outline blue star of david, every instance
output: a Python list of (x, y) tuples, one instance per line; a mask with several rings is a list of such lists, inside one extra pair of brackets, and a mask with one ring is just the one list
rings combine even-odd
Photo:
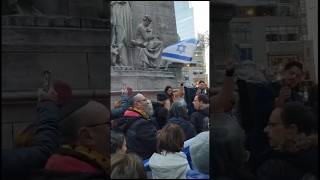
[(184, 52), (185, 52), (186, 46), (181, 44), (179, 45), (178, 46), (176, 50), (177, 51), (181, 54)]

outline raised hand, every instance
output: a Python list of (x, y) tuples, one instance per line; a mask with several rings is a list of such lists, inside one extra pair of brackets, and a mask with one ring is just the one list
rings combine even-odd
[(54, 101), (56, 102), (58, 99), (58, 95), (54, 88), (52, 84), (50, 84), (48, 92), (46, 92), (43, 88), (39, 88), (38, 91), (38, 101), (43, 101), (47, 100)]

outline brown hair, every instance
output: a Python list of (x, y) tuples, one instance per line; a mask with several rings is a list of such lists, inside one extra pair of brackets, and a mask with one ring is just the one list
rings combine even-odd
[(120, 153), (116, 153), (111, 156), (111, 179), (147, 179), (147, 177), (146, 173), (144, 169), (143, 163), (140, 157), (135, 154), (131, 153), (126, 154)]
[(182, 150), (184, 143), (185, 139), (185, 135), (182, 129), (179, 125), (171, 123), (165, 125), (159, 132), (157, 136), (157, 149), (159, 153), (164, 150), (168, 152), (179, 152)]

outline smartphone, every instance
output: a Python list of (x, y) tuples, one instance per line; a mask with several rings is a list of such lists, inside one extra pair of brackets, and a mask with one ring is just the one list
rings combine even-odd
[(45, 70), (44, 72), (43, 70), (43, 90), (47, 92), (49, 91), (51, 78), (51, 72), (49, 70)]

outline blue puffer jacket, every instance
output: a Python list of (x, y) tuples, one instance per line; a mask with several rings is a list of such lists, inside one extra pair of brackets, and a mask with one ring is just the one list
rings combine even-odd
[(197, 170), (189, 170), (187, 173), (187, 179), (210, 179), (209, 176), (210, 175), (204, 174), (202, 173)]
[(58, 147), (58, 121), (60, 117), (59, 107), (53, 102), (49, 101), (44, 102), (39, 102), (37, 109), (39, 117), (39, 125), (37, 129), (31, 146), (23, 148), (11, 150), (2, 150), (2, 156), (1, 154), (2, 162), (2, 167), (1, 165), (2, 173), (2, 177), (11, 177), (15, 176), (24, 177), (28, 175), (32, 170), (42, 168), (44, 167), (46, 162), (50, 155), (54, 153)]

